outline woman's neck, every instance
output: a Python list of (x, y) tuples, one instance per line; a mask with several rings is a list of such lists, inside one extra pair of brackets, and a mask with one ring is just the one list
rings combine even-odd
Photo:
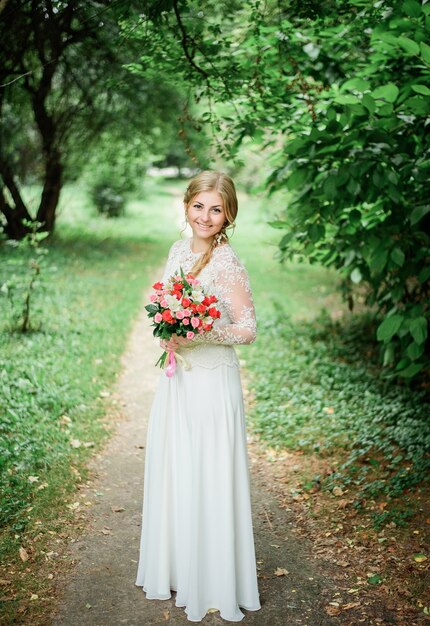
[(204, 253), (208, 251), (212, 243), (213, 239), (212, 237), (209, 241), (206, 239), (201, 239), (197, 237), (197, 239), (194, 235), (191, 240), (191, 249), (193, 253)]

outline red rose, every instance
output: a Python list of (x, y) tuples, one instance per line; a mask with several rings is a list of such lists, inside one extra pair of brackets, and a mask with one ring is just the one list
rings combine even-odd
[(204, 331), (210, 331), (212, 328), (212, 324), (203, 324), (202, 326)]
[(216, 303), (218, 300), (216, 296), (213, 295), (209, 297), (210, 301), (210, 303)]
[(162, 282), (156, 282), (152, 287), (154, 288), (152, 289), (159, 290), (163, 289), (164, 285)]
[(195, 313), (197, 310), (197, 305), (195, 303), (191, 303), (189, 307), (191, 310), (191, 311)]
[(162, 316), (163, 320), (169, 323), (172, 323), (173, 319), (172, 314), (170, 309), (166, 309), (162, 312)]
[(173, 290), (176, 291), (180, 291), (182, 290), (184, 286), (183, 283), (178, 282), (173, 285)]
[(182, 304), (184, 308), (188, 308), (190, 306), (191, 302), (191, 300), (187, 298), (184, 297), (182, 300)]
[(205, 306), (209, 306), (211, 303), (211, 301), (209, 297), (207, 296), (206, 295), (202, 302)]
[(197, 312), (201, 313), (205, 313), (206, 311), (206, 306), (204, 304), (201, 304), (197, 305)]
[(208, 311), (209, 316), (213, 318), (211, 319), (216, 319), (220, 317), (220, 312), (214, 307), (210, 307)]

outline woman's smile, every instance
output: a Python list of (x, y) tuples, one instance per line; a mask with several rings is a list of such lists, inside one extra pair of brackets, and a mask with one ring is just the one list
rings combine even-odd
[(187, 208), (188, 221), (193, 231), (193, 240), (195, 252), (199, 252), (204, 251), (218, 232), (220, 232), (226, 221), (223, 197), (216, 191), (205, 191), (201, 192), (194, 197)]

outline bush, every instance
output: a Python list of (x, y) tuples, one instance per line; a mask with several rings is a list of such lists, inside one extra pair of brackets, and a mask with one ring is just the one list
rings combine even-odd
[(115, 181), (111, 180), (108, 176), (105, 176), (93, 182), (95, 183), (90, 187), (90, 194), (92, 202), (99, 213), (109, 217), (118, 217), (124, 215), (126, 196), (122, 190), (120, 184), (115, 184)]

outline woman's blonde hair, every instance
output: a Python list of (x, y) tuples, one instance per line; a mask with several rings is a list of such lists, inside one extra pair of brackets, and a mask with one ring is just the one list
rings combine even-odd
[(215, 191), (219, 193), (223, 199), (224, 209), (226, 220), (221, 230), (214, 238), (208, 250), (199, 258), (191, 269), (191, 273), (196, 276), (209, 262), (211, 258), (213, 250), (218, 246), (228, 242), (229, 238), (226, 229), (230, 227), (234, 227), (238, 209), (238, 204), (235, 186), (232, 179), (226, 174), (222, 172), (208, 170), (204, 170), (191, 179), (184, 195), (185, 214), (195, 196), (204, 191)]

